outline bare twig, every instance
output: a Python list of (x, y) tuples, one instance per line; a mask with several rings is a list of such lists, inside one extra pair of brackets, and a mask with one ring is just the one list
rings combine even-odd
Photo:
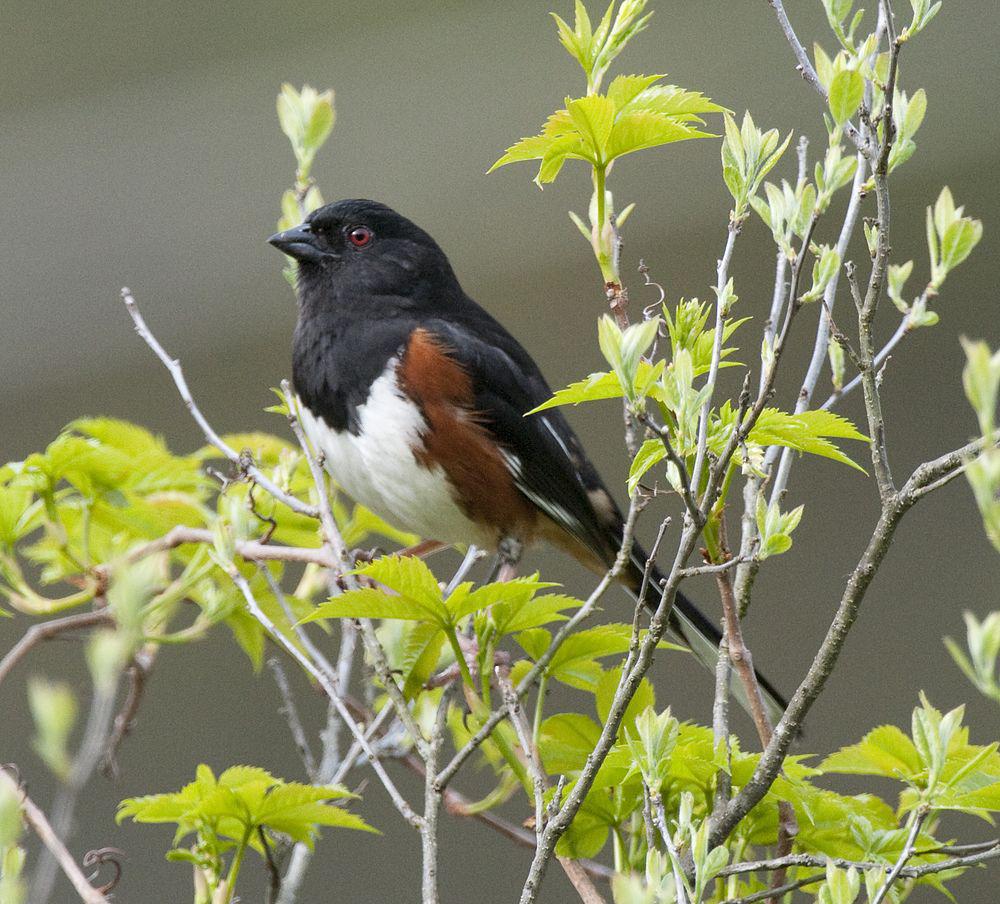
[[(873, 359), (873, 367), (880, 368), (888, 359), (891, 353), (902, 340), (912, 332), (908, 315), (903, 317), (895, 332)], [(836, 404), (860, 385), (863, 377), (859, 373), (841, 388), (830, 395), (820, 408), (829, 409)]]
[(693, 494), (691, 482), (686, 463), (674, 449), (668, 428), (655, 422), (645, 411), (640, 416), (641, 422), (659, 438), (663, 446), (667, 459), (677, 468), (678, 476), (681, 487), (679, 492), (684, 502), (688, 516), (697, 523), (703, 521), (704, 517)]
[(373, 668), (393, 704), (400, 719), (410, 735), (420, 755), (426, 759), (430, 752), (429, 743), (412, 712), (398, 683), (389, 666), (385, 652), (375, 633), (374, 628), (369, 619), (358, 619), (360, 631)]
[(675, 893), (677, 900), (677, 904), (688, 904), (688, 900), (692, 897), (681, 867), (681, 860), (677, 849), (673, 842), (667, 821), (664, 802), (658, 793), (650, 792), (654, 823), (658, 828), (669, 857), (675, 884)]
[[(773, 728), (757, 678), (750, 651), (744, 639), (730, 571), (719, 571), (716, 575), (716, 581), (722, 603), (725, 628), (724, 639), (729, 652), (729, 657), (742, 683), (762, 749), (767, 747), (773, 737)], [(789, 853), (798, 828), (793, 808), (787, 801), (779, 801), (777, 849), (780, 856)], [(719, 525), (719, 544), (723, 555), (728, 555), (728, 542), (726, 532), (726, 520), (722, 518)], [(784, 884), (785, 871), (777, 871), (771, 886), (776, 889)], [(779, 899), (776, 893), (770, 900), (771, 904), (778, 904)]]
[(117, 756), (119, 748), (132, 729), (142, 700), (146, 685), (155, 663), (159, 648), (156, 643), (151, 642), (142, 646), (134, 655), (126, 671), (128, 679), (128, 692), (119, 712), (115, 717), (111, 732), (101, 763), (102, 773), (109, 777), (116, 777), (119, 771)]
[(298, 405), (288, 380), (282, 380), (281, 387), (288, 412), (289, 424), (304, 453), (318, 495), (318, 512), (325, 543), (341, 566), (342, 571), (351, 568), (353, 564), (349, 559), (347, 550), (332, 512), (326, 475), (306, 438), (297, 413)]
[[(779, 248), (777, 252), (775, 271), (775, 279), (770, 314), (764, 326), (764, 341), (770, 347), (773, 343), (774, 339), (785, 301), (787, 288), (786, 277), (788, 266), (788, 259), (784, 250)], [(763, 392), (766, 373), (762, 368), (759, 378), (759, 385), (758, 392)]]
[(80, 868), (48, 820), (45, 814), (32, 800), (5, 769), (0, 769), (0, 783), (6, 786), (19, 800), (24, 820), (35, 833), (70, 882), (84, 904), (108, 904), (108, 899), (98, 890), (93, 888)]
[(229, 575), (244, 597), (249, 612), (264, 628), (268, 635), (284, 649), (320, 686), (336, 708), (342, 719), (358, 742), (376, 774), (389, 794), (397, 809), (408, 823), (417, 828), (422, 827), (423, 819), (412, 808), (402, 795), (385, 769), (361, 728), (350, 713), (338, 688), (336, 676), (333, 671), (320, 668), (294, 644), (289, 641), (260, 607), (245, 577), (235, 567), (229, 570)]
[(557, 859), (580, 898), (583, 904), (605, 904), (605, 900), (595, 887), (587, 870), (580, 861), (563, 856), (557, 855)]
[[(810, 867), (823, 868), (830, 864), (844, 870), (852, 868), (862, 872), (872, 869), (885, 869), (887, 862), (863, 861), (853, 861), (841, 858), (831, 858), (809, 854), (793, 854), (780, 858), (773, 858), (735, 863), (723, 868), (718, 875), (722, 877), (758, 872), (767, 872), (795, 867)], [(903, 867), (898, 875), (903, 878), (919, 878), (941, 872), (969, 867), (991, 860), (1000, 858), (1000, 843), (994, 843), (991, 847), (971, 853), (930, 863)]]
[(758, 892), (736, 899), (728, 899), (721, 904), (754, 904), (767, 898), (783, 895), (809, 885), (825, 881), (827, 873), (823, 872), (787, 883), (779, 887), (771, 887), (766, 890)]
[(310, 781), (315, 783), (317, 779), (317, 769), (316, 762), (298, 712), (292, 691), (282, 663), (277, 657), (268, 657), (267, 664), (272, 672), (275, 683), (278, 688), (282, 701), (282, 705), (279, 712), (284, 716)]
[(731, 215), (727, 233), (727, 239), (723, 255), (717, 262), (715, 328), (710, 367), (706, 380), (707, 396), (702, 406), (699, 421), (697, 450), (691, 478), (691, 486), (696, 498), (700, 492), (701, 479), (708, 450), (707, 434), (712, 400), (720, 366), (725, 322), (726, 290), (729, 278), (729, 271), (736, 239), (740, 231), (740, 221)]
[(113, 626), (115, 622), (112, 614), (106, 607), (70, 615), (35, 624), (28, 628), (20, 640), (15, 643), (0, 661), (0, 684), (4, 680), (18, 663), (39, 643), (49, 640), (71, 631), (95, 627)]
[(729, 559), (721, 563), (688, 567), (680, 570), (680, 574), (682, 578), (687, 578), (699, 576), (717, 576), (725, 572), (731, 571), (747, 560), (737, 556)]
[(930, 813), (930, 809), (924, 805), (914, 810), (909, 831), (903, 848), (896, 862), (886, 877), (885, 882), (872, 899), (870, 904), (881, 904), (885, 899), (892, 885), (900, 875), (909, 860), (913, 855), (916, 842), (923, 825)]
[(427, 768), (424, 785), (424, 812), (420, 827), (422, 851), (422, 901), (426, 904), (438, 904), (438, 819), (443, 793), (437, 788), (434, 780), (438, 767), (438, 761), (444, 742), (450, 688), (445, 688), (442, 692), (425, 757)]
[[(535, 854), (521, 893), (520, 904), (533, 904), (537, 899), (541, 883), (556, 843), (572, 822), (590, 789), (600, 767), (614, 743), (628, 704), (632, 699), (651, 663), (655, 649), (666, 629), (681, 578), (679, 573), (694, 550), (701, 530), (687, 518), (686, 521), (672, 567), (665, 581), (659, 604), (650, 621), (649, 628), (632, 662), (631, 657), (625, 662), (631, 666), (627, 669), (623, 668), (622, 677), (609, 709), (609, 713), (598, 740), (577, 780), (561, 805), (550, 817)], [(712, 493), (712, 477), (705, 497), (710, 500)]]
[[(234, 543), (234, 550), (240, 557), (249, 561), (280, 561), (313, 564), (326, 568), (336, 569), (340, 563), (326, 548), (294, 547), (239, 540)], [(206, 529), (178, 526), (173, 528), (161, 537), (133, 549), (128, 553), (126, 560), (130, 562), (138, 561), (148, 556), (186, 544), (211, 544), (216, 541), (212, 532)]]
[(245, 457), (228, 445), (213, 429), (195, 402), (183, 373), (179, 360), (171, 358), (146, 324), (130, 290), (126, 287), (121, 290), (121, 296), (138, 334), (153, 351), (168, 370), (185, 405), (210, 444), (220, 451), (233, 464), (244, 470), (248, 477), (276, 499), (294, 511), (310, 517), (319, 517), (319, 510), (284, 492), (254, 465), (245, 461)]

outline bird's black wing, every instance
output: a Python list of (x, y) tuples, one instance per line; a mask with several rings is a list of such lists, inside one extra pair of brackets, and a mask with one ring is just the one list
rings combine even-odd
[(452, 356), (462, 365), (472, 381), (477, 413), (504, 451), (519, 490), (542, 511), (604, 563), (611, 564), (620, 543), (622, 517), (564, 416), (557, 409), (525, 415), (553, 395), (541, 372), (522, 346), (482, 309), (472, 309), (473, 317), (432, 321), (423, 325), (446, 345)]

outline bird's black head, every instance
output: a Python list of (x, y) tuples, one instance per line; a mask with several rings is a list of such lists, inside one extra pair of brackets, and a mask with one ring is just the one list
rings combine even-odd
[(418, 300), (427, 293), (439, 296), (458, 287), (446, 255), (429, 235), (409, 220), (383, 204), (371, 200), (352, 199), (334, 202), (312, 212), (301, 225), (270, 237), (269, 243), (298, 261), (300, 298), (305, 302), (313, 296), (321, 296), (330, 304), (366, 295)]

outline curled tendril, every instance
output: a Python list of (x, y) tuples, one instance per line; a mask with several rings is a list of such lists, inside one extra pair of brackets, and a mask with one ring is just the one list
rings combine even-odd
[(85, 868), (98, 867), (88, 877), (88, 881), (93, 883), (99, 874), (101, 866), (106, 863), (111, 865), (115, 871), (111, 879), (95, 889), (102, 894), (106, 894), (114, 889), (118, 884), (122, 875), (122, 866), (119, 859), (126, 856), (125, 852), (115, 847), (106, 847), (88, 851), (83, 858), (82, 863)]

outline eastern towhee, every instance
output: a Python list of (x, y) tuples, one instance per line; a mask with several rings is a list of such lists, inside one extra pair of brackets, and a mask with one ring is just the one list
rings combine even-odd
[[(293, 380), (305, 429), (339, 486), (358, 502), (396, 526), (448, 544), (472, 544), (495, 552), (501, 544), (527, 545), (540, 537), (566, 550), (590, 568), (603, 571), (613, 563), (622, 542), (623, 516), (559, 410), (524, 415), (553, 395), (537, 365), (516, 339), (464, 292), (444, 252), (426, 232), (385, 205), (367, 200), (342, 200), (313, 211), (300, 226), (270, 237), (270, 243), (297, 261), (299, 312), (293, 347)], [(671, 633), (712, 670), (716, 668), (720, 631), (685, 597), (678, 593), (670, 618)], [(636, 545), (621, 581), (634, 596), (641, 585), (646, 554)], [(771, 709), (780, 713), (784, 703), (768, 682), (762, 682)], [(650, 593), (652, 609), (660, 600)]]

